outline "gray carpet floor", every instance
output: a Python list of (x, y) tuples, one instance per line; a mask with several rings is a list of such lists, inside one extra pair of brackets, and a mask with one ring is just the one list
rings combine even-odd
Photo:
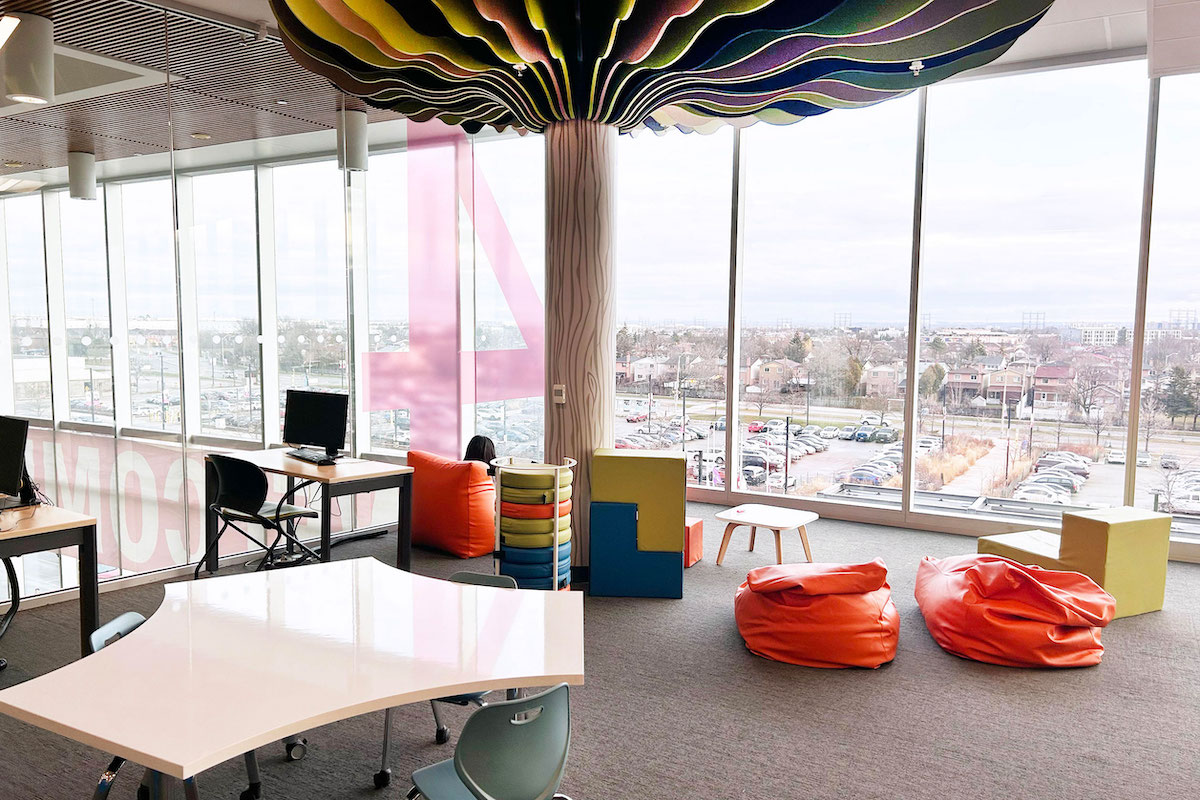
[[(902, 622), (898, 658), (878, 670), (818, 670), (765, 661), (745, 651), (732, 618), (732, 596), (748, 569), (772, 562), (774, 543), (760, 536), (756, 553), (747, 552), (744, 528), (721, 567), (714, 565), (722, 527), (712, 518), (718, 507), (695, 505), (689, 511), (705, 518), (705, 559), (686, 572), (683, 601), (594, 598), (586, 600), (586, 685), (572, 692), (574, 737), (564, 791), (577, 800), (732, 798), (1167, 798), (1200, 796), (1200, 565), (1171, 564), (1164, 611), (1116, 621), (1102, 633), (1106, 651), (1102, 665), (1082, 670), (1018, 670), (965, 661), (942, 652), (927, 633), (911, 591), (919, 558), (974, 552), (972, 539), (824, 519), (809, 528), (815, 559), (846, 562), (884, 557)], [(299, 763), (284, 762), (281, 747), (262, 752), (267, 798), (403, 798), (409, 771), (449, 756), (452, 745), (436, 746), (427, 703), (400, 709), (392, 743), (395, 784), (379, 793), (372, 788), (383, 714), (347, 720), (311, 731), (309, 756)], [(105, 754), (0, 716), (0, 800), (88, 798), (107, 759)], [(45, 673), (77, 657), (77, 608), (73, 602), (22, 611), (0, 646), (11, 665), (0, 677), (0, 688)], [(103, 620), (129, 609), (151, 614), (162, 598), (161, 584), (102, 594)], [(245, 784), (240, 759), (203, 773), (199, 785), (205, 798), (235, 798)], [(443, 577), (458, 569), (490, 570), (487, 558), (469, 562), (418, 550), (413, 563), (419, 573)], [(394, 540), (389, 536), (336, 549), (337, 558), (394, 554)], [(136, 770), (131, 770), (111, 796), (133, 798)], [(795, 535), (785, 540), (785, 559), (804, 559)], [(447, 716), (456, 732), (468, 711), (451, 708)], [(237, 713), (237, 709), (217, 707), (212, 713)]]

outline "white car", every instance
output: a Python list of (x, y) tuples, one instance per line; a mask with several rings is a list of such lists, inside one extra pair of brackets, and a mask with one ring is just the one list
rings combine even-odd
[(1125, 453), (1123, 450), (1111, 449), (1106, 454), (1105, 462), (1109, 464), (1125, 464)]
[(1138, 452), (1136, 459), (1136, 466), (1150, 467), (1152, 463), (1150, 453)]
[(834, 439), (838, 438), (839, 430), (836, 426), (826, 426), (819, 433), (820, 438), (825, 439)]
[(1056, 487), (1026, 484), (1019, 487), (1013, 494), (1013, 499), (1019, 500), (1057, 504), (1063, 505), (1068, 503), (1070, 495), (1067, 491)]
[(881, 416), (877, 414), (865, 414), (860, 421), (860, 425), (865, 425), (882, 426), (884, 422)]
[(765, 423), (765, 428), (768, 433), (782, 433), (786, 431), (787, 427), (785, 420), (775, 419), (771, 419)]

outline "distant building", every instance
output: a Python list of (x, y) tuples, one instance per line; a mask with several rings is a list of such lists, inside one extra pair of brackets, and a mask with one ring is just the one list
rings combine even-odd
[(792, 383), (794, 379), (803, 371), (800, 363), (790, 359), (784, 358), (764, 361), (760, 364), (757, 374), (757, 385), (767, 392), (779, 392)]
[(947, 374), (943, 385), (946, 402), (954, 405), (965, 404), (975, 397), (980, 395), (983, 387), (983, 372), (979, 367), (971, 366), (950, 370)]
[(1123, 342), (1125, 329), (1114, 325), (1078, 325), (1073, 327), (1079, 337), (1080, 343), (1085, 346), (1106, 347), (1115, 346)]
[(1066, 403), (1070, 401), (1074, 374), (1071, 367), (1058, 365), (1043, 365), (1036, 369), (1033, 376), (1032, 392), (1035, 405)]
[(868, 365), (863, 372), (864, 393), (868, 396), (881, 397), (897, 397), (903, 375), (897, 367), (890, 365)]
[(1020, 403), (1028, 387), (1028, 372), (1019, 368), (1008, 367), (987, 372), (984, 379), (984, 384), (987, 401), (1008, 405), (1014, 405)]

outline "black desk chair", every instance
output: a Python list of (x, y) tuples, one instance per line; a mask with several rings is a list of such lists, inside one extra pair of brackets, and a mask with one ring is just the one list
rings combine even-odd
[[(224, 531), (231, 527), (262, 548), (267, 553), (256, 569), (271, 568), (275, 563), (275, 547), (285, 538), (290, 546), (300, 549), (306, 556), (319, 560), (318, 554), (305, 545), (295, 536), (293, 526), (300, 518), (316, 518), (319, 514), (314, 510), (289, 504), (293, 494), (308, 483), (298, 485), (276, 503), (267, 500), (268, 485), (266, 473), (254, 464), (234, 457), (213, 454), (208, 457), (216, 472), (216, 497), (208, 509), (222, 520), (222, 527), (197, 564), (193, 577), (197, 578), (210, 553), (216, 548)], [(275, 530), (276, 537), (270, 546), (247, 533), (238, 523), (260, 525), (265, 530)]]

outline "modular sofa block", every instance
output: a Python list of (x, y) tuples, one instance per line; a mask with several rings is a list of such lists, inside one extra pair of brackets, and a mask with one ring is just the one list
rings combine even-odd
[(978, 552), (1002, 556), (1024, 564), (1035, 564), (1046, 569), (1074, 571), (1088, 576), (1116, 599), (1116, 617), (1127, 617), (1162, 609), (1164, 599), (1171, 519), (1169, 515), (1131, 507), (1119, 507), (1063, 514), (1062, 536), (1042, 531), (1029, 531), (979, 538)]
[(597, 449), (593, 455), (591, 477), (591, 502), (635, 504), (638, 511), (636, 544), (638, 550), (682, 553), (684, 549), (686, 498), (686, 462), (682, 453), (665, 453), (608, 449)]
[(684, 568), (690, 567), (703, 558), (703, 519), (694, 517), (685, 517), (685, 524)]
[(590, 576), (589, 593), (593, 596), (682, 598), (683, 551), (665, 552), (639, 550), (637, 543), (639, 506), (629, 503), (592, 502), (590, 520)]

